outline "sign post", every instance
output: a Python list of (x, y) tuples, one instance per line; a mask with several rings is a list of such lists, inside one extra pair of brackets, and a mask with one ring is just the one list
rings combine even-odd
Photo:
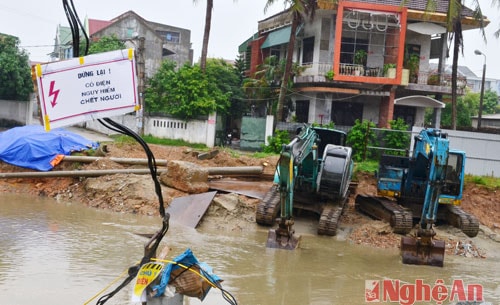
[(133, 48), (96, 54), (68, 60), (44, 64), (36, 64), (34, 68), (40, 101), (43, 124), (47, 132), (53, 128), (75, 124), (80, 122), (107, 117), (120, 115), (139, 110), (136, 65)]

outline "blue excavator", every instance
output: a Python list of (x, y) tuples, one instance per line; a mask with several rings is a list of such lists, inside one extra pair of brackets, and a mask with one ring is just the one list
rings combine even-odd
[(466, 156), (463, 151), (450, 149), (448, 135), (437, 129), (424, 129), (414, 139), (413, 153), (411, 157), (386, 155), (382, 156), (377, 177), (377, 186), (378, 196), (374, 197), (363, 195), (356, 196), (355, 205), (357, 210), (376, 218), (383, 220), (388, 220), (396, 233), (405, 234), (410, 233), (413, 227), (413, 215), (419, 215), (417, 228), (415, 236), (403, 236), (401, 240), (401, 251), (403, 263), (410, 264), (438, 266), (442, 267), (444, 262), (445, 241), (435, 239), (434, 227), (438, 221), (445, 221), (459, 228), (470, 237), (474, 237), (478, 234), (479, 224), (477, 218), (467, 213), (460, 208), (464, 179), (464, 172)]
[(293, 228), (294, 222), (294, 211), (301, 210), (311, 211), (319, 215), (318, 234), (332, 236), (336, 234), (339, 219), (349, 195), (349, 187), (353, 172), (352, 151), (350, 147), (345, 146), (346, 134), (342, 131), (304, 125), (298, 132), (296, 136), (289, 144), (283, 145), (275, 172), (274, 185), (257, 206), (256, 215), (256, 222), (261, 225), (272, 226), (277, 222), (279, 228), (269, 230), (266, 246), (270, 248), (276, 248), (292, 250), (298, 247), (300, 237), (296, 235)]

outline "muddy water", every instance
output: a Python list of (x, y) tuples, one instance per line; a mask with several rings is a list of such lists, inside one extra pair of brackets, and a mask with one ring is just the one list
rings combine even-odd
[[(351, 245), (340, 237), (331, 238), (315, 236), (306, 232), (303, 236), (301, 249), (296, 251), (266, 249), (264, 245), (268, 233), (263, 228), (251, 233), (223, 232), (203, 232), (178, 226), (173, 222), (165, 240), (170, 245), (172, 257), (182, 253), (187, 247), (191, 248), (200, 261), (207, 262), (224, 281), (222, 286), (237, 298), (239, 304), (365, 304), (365, 280), (381, 281), (385, 279), (400, 280), (405, 283), (415, 283), (415, 279), (421, 279), (433, 289), (436, 279), (442, 279), (449, 290), (454, 280), (463, 280), (463, 284), (482, 284), (485, 301), (500, 305), (500, 290), (499, 281), (500, 259), (498, 253), (485, 260), (446, 256), (445, 268), (401, 265), (397, 250), (381, 250)], [(0, 305), (25, 305), (83, 304), (142, 257), (142, 249), (145, 239), (133, 233), (152, 233), (160, 227), (159, 218), (115, 214), (82, 207), (76, 204), (56, 202), (52, 200), (1, 194), (0, 199)], [(131, 286), (127, 288), (106, 304), (129, 304)], [(227, 304), (218, 291), (212, 290), (203, 303), (208, 304)], [(196, 299), (187, 299), (184, 304), (202, 304)], [(297, 227), (307, 231), (307, 223)], [(455, 304), (446, 298), (443, 304)], [(434, 301), (416, 304), (438, 304)]]

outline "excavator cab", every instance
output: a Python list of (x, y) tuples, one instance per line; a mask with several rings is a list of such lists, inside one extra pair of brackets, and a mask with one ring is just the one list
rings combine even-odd
[(310, 211), (320, 215), (318, 227), (318, 234), (329, 235), (335, 235), (338, 221), (348, 194), (348, 189), (352, 175), (353, 165), (351, 157), (352, 152), (351, 148), (343, 146), (347, 135), (343, 131), (313, 127), (306, 125), (300, 129), (297, 136), (287, 145), (283, 145), (276, 169), (274, 185), (257, 206), (256, 215), (256, 223), (263, 225), (272, 225), (277, 222), (278, 228), (269, 230), (266, 246), (270, 248), (275, 248), (293, 250), (299, 245), (300, 236), (295, 235), (293, 213), (294, 208)]

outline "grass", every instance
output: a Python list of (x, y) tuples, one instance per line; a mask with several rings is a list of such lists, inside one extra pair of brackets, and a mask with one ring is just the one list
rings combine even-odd
[[(196, 144), (187, 142), (183, 140), (166, 139), (158, 138), (151, 136), (147, 135), (142, 137), (145, 142), (149, 144), (152, 144), (168, 146), (184, 146), (193, 148), (199, 150), (206, 151), (210, 150), (206, 145), (202, 144)], [(242, 155), (246, 155), (250, 157), (259, 159), (264, 158), (271, 156), (278, 155), (274, 153), (256, 152), (244, 152), (225, 147), (219, 149), (227, 150), (230, 153), (232, 157), (238, 157)], [(129, 136), (121, 135), (112, 135), (114, 142), (118, 144), (130, 144), (137, 143), (136, 140)]]
[(480, 185), (484, 186), (488, 188), (493, 188), (495, 189), (500, 188), (500, 178), (498, 178), (490, 176), (481, 176), (465, 175), (464, 182), (465, 184), (472, 183), (477, 184), (475, 185)]
[[(464, 180), (464, 184), (474, 184), (484, 186), (491, 189), (500, 189), (500, 178), (489, 176), (483, 176), (465, 175)], [(378, 165), (379, 167), (378, 161), (368, 160), (370, 161), (357, 162), (355, 163), (354, 172), (354, 176), (355, 178), (357, 173), (362, 172), (373, 173), (378, 170)]]
[(370, 160), (368, 161), (356, 162), (355, 165), (354, 169), (354, 173), (361, 172), (368, 172), (372, 173), (378, 170), (379, 163), (376, 161)]
[[(200, 150), (208, 150), (207, 146), (203, 144), (190, 143), (183, 140), (169, 139), (165, 139), (157, 138), (152, 136), (147, 135), (141, 137), (146, 143), (151, 144), (170, 146), (184, 146), (194, 148)], [(129, 144), (136, 143), (136, 140), (129, 136), (121, 135), (112, 136), (115, 143), (122, 144)]]

